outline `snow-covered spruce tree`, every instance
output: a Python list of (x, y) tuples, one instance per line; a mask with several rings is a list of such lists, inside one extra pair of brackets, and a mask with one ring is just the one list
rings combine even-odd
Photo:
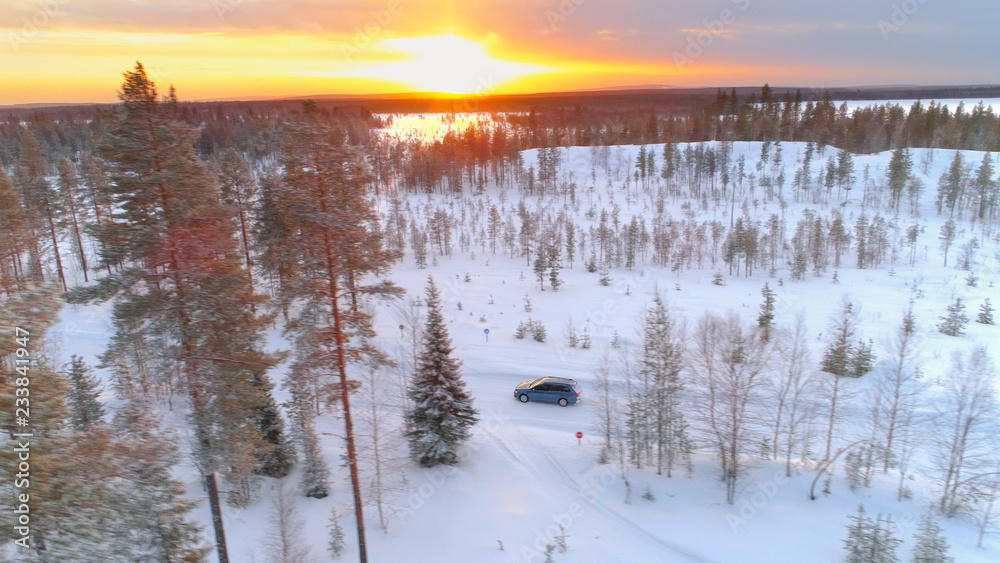
[(956, 297), (954, 302), (947, 307), (948, 314), (939, 318), (941, 322), (938, 325), (938, 330), (943, 334), (954, 337), (961, 336), (964, 332), (969, 319), (965, 313), (965, 306), (962, 297)]
[(912, 555), (911, 563), (952, 563), (955, 559), (947, 555), (949, 547), (947, 540), (944, 536), (933, 511), (927, 511), (921, 518), (918, 528), (918, 532), (915, 537), (916, 541)]
[(876, 359), (873, 349), (873, 343), (870, 338), (867, 343), (863, 340), (859, 340), (855, 346), (849, 360), (849, 369), (848, 374), (852, 377), (858, 378), (870, 372), (874, 366)]
[(980, 307), (980, 311), (977, 318), (977, 323), (989, 325), (995, 324), (993, 313), (996, 309), (991, 304), (989, 299), (987, 298), (984, 303)]
[(440, 464), (453, 465), (458, 462), (457, 448), (470, 437), (469, 429), (478, 422), (478, 411), (473, 407), (472, 398), (467, 391), (460, 372), (460, 361), (452, 357), (453, 348), (442, 316), (440, 294), (433, 280), (429, 276), (426, 290), (427, 304), (427, 318), (423, 348), (418, 358), (417, 370), (412, 379), (410, 392), (413, 408), (407, 414), (411, 429), (408, 434), (411, 457), (423, 467), (432, 467)]
[(899, 560), (897, 553), (898, 548), (904, 542), (895, 536), (896, 526), (892, 520), (891, 515), (883, 519), (880, 515), (876, 518), (872, 549), (869, 553), (867, 561), (871, 563), (897, 563)]
[(331, 510), (331, 515), (327, 526), (329, 530), (327, 550), (334, 559), (339, 558), (343, 553), (346, 547), (345, 542), (345, 535), (340, 523), (340, 518), (335, 506)]
[(893, 535), (895, 526), (891, 519), (882, 519), (880, 514), (875, 522), (866, 513), (863, 506), (859, 506), (857, 515), (848, 517), (853, 522), (848, 527), (848, 537), (844, 542), (844, 548), (847, 553), (846, 563), (895, 563), (899, 561), (896, 552), (902, 541)]
[(684, 387), (680, 375), (684, 365), (684, 329), (676, 317), (671, 315), (660, 296), (655, 295), (652, 306), (646, 312), (643, 329), (643, 346), (639, 372), (644, 379), (651, 382), (652, 392), (651, 403), (648, 411), (653, 417), (647, 422), (652, 425), (652, 435), (655, 442), (657, 474), (665, 472), (669, 478), (676, 466), (690, 463), (690, 443), (687, 433), (687, 425), (681, 407), (682, 403), (680, 395)]
[(775, 316), (775, 295), (774, 291), (770, 289), (769, 284), (766, 282), (761, 291), (763, 299), (757, 319), (758, 326), (761, 330), (763, 334), (763, 339), (765, 342), (769, 341), (774, 324)]
[(150, 405), (141, 401), (130, 401), (115, 414), (113, 422), (116, 436), (121, 448), (120, 457), (115, 465), (122, 478), (117, 486), (118, 500), (113, 505), (120, 513), (129, 515), (130, 540), (136, 545), (135, 559), (146, 561), (184, 561), (199, 562), (207, 559), (210, 548), (203, 544), (201, 527), (186, 518), (197, 502), (184, 498), (185, 486), (172, 477), (172, 468), (181, 458), (172, 435), (164, 430), (158, 420), (150, 414)]
[(546, 271), (549, 266), (547, 255), (544, 251), (540, 251), (533, 263), (533, 269), (536, 279), (540, 286), (540, 290), (544, 291), (546, 275)]
[(839, 311), (830, 321), (830, 331), (833, 335), (830, 344), (824, 353), (821, 365), (821, 371), (829, 374), (830, 378), (826, 385), (828, 404), (827, 412), (828, 418), (824, 459), (830, 459), (835, 426), (837, 419), (837, 412), (840, 395), (841, 378), (850, 375), (851, 358), (854, 354), (854, 337), (857, 331), (858, 313), (852, 302), (845, 296), (842, 300)]
[(330, 470), (323, 455), (315, 429), (315, 412), (313, 395), (304, 382), (303, 369), (294, 367), (285, 382), (285, 387), (293, 396), (286, 406), (292, 422), (292, 433), (298, 443), (298, 449), (303, 465), (303, 471), (301, 479), (301, 490), (305, 496), (313, 498), (325, 498), (329, 493)]
[(566, 336), (567, 344), (570, 348), (576, 348), (579, 344), (579, 336), (573, 324), (572, 317), (570, 317), (567, 322)]
[(955, 222), (949, 219), (941, 228), (939, 234), (938, 240), (939, 239), (944, 258), (944, 266), (947, 267), (948, 254), (951, 247), (955, 240), (957, 233), (957, 228)]
[(71, 423), (74, 429), (81, 432), (87, 431), (95, 425), (103, 422), (105, 413), (102, 405), (97, 399), (101, 392), (99, 381), (91, 375), (90, 369), (81, 357), (72, 355), (67, 375), (71, 388), (68, 400), (68, 404), (71, 410)]
[(901, 198), (906, 184), (912, 172), (912, 159), (907, 148), (903, 147), (893, 151), (886, 173), (890, 198), (889, 205), (893, 210), (898, 211)]
[(279, 359), (263, 351), (263, 331), (271, 319), (255, 314), (254, 307), (266, 299), (255, 292), (242, 267), (234, 225), (219, 197), (218, 188), (206, 165), (198, 158), (193, 145), (199, 131), (180, 120), (174, 91), (162, 102), (141, 64), (127, 74), (119, 95), (122, 106), (101, 147), (112, 173), (111, 190), (116, 210), (97, 235), (103, 239), (100, 266), (123, 266), (91, 287), (73, 289), (70, 295), (71, 302), (114, 301), (113, 317), (129, 321), (115, 327), (142, 326), (147, 335), (161, 339), (164, 345), (154, 349), (158, 361), (165, 367), (183, 375), (197, 447), (194, 455), (210, 493), (220, 555), (225, 551), (215, 474), (224, 470), (230, 475), (246, 475), (260, 468), (260, 456), (271, 449), (261, 428), (255, 424), (270, 398), (265, 374)]
[(592, 346), (592, 341), (590, 333), (590, 327), (589, 323), (585, 323), (580, 341), (580, 345), (581, 349), (590, 349)]

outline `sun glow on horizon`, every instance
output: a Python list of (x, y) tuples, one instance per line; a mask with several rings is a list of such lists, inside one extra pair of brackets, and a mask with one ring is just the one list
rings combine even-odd
[(375, 42), (370, 46), (372, 60), (358, 61), (322, 74), (344, 78), (375, 79), (401, 83), (417, 91), (450, 94), (489, 94), (506, 82), (538, 74), (556, 72), (556, 68), (549, 65), (505, 60), (490, 53), (485, 43), (452, 34), (402, 38), (387, 38)]

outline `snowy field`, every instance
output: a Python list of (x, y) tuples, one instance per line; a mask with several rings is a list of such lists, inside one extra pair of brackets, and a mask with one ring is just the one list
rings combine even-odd
[[(373, 502), (366, 507), (370, 561), (379, 562), (539, 562), (562, 525), (569, 550), (552, 555), (557, 562), (761, 561), (841, 562), (848, 518), (862, 502), (870, 515), (891, 515), (903, 542), (898, 555), (908, 561), (918, 520), (939, 494), (929, 453), (918, 451), (911, 499), (896, 501), (897, 472), (878, 473), (872, 486), (851, 493), (838, 463), (829, 496), (808, 499), (815, 465), (794, 459), (794, 476), (784, 477), (784, 460), (752, 460), (734, 505), (728, 505), (713, 457), (694, 431), (696, 447), (692, 474), (656, 475), (654, 470), (627, 470), (632, 492), (628, 504), (620, 466), (596, 463), (600, 441), (596, 431), (595, 372), (603, 357), (614, 365), (625, 351), (641, 345), (641, 319), (656, 292), (691, 326), (707, 311), (738, 314), (750, 323), (756, 318), (765, 281), (777, 292), (776, 323), (786, 328), (802, 312), (811, 335), (813, 363), (818, 367), (829, 319), (845, 294), (861, 307), (860, 333), (873, 340), (880, 359), (911, 298), (919, 329), (922, 368), (932, 399), (953, 351), (985, 344), (995, 356), (1000, 328), (969, 322), (966, 336), (948, 338), (934, 327), (955, 295), (965, 298), (971, 318), (985, 297), (1000, 303), (997, 241), (982, 239), (978, 226), (962, 223), (946, 268), (937, 238), (941, 223), (932, 206), (938, 179), (950, 163), (954, 152), (913, 150), (914, 174), (926, 185), (917, 218), (901, 213), (898, 232), (915, 223), (924, 226), (911, 267), (907, 248), (875, 269), (855, 270), (853, 253), (848, 251), (833, 283), (833, 269), (792, 282), (787, 264), (779, 264), (772, 278), (764, 267), (748, 278), (729, 274), (723, 263), (675, 272), (649, 263), (611, 270), (608, 286), (584, 268), (585, 254), (560, 272), (563, 287), (541, 290), (526, 259), (491, 252), (481, 234), (490, 205), (503, 205), (505, 218), (522, 198), (515, 189), (507, 189), (501, 204), (499, 190), (491, 184), (482, 195), (409, 195), (410, 217), (423, 221), (437, 207), (454, 216), (453, 256), (435, 256), (429, 244), (427, 269), (417, 268), (411, 249), (389, 276), (408, 292), (399, 303), (374, 302), (379, 347), (402, 359), (410, 352), (411, 320), (403, 311), (422, 294), (429, 274), (442, 289), (446, 320), (481, 420), (455, 468), (422, 469), (405, 459), (405, 443), (391, 455), (383, 533)], [(651, 199), (624, 197), (623, 176), (631, 173), (640, 147), (611, 147), (610, 178), (602, 166), (594, 166), (592, 148), (561, 148), (560, 178), (580, 185), (575, 208), (563, 194), (522, 197), (526, 207), (566, 213), (584, 230), (598, 224), (585, 213), (618, 205), (623, 224), (634, 215), (653, 218)], [(346, 562), (357, 558), (339, 415), (331, 411), (317, 421), (325, 453), (334, 475), (331, 497), (297, 501), (315, 562), (326, 561), (326, 527), (331, 505), (339, 508), (347, 535)], [(107, 307), (65, 307), (55, 336), (61, 337), (64, 355), (79, 354), (94, 366), (111, 332)], [(268, 503), (264, 499), (249, 508), (223, 510), (232, 562), (264, 563), (260, 543), (267, 527)], [(806, 207), (826, 217), (837, 208), (851, 227), (860, 213), (861, 172), (867, 165), (873, 182), (883, 182), (890, 153), (855, 157), (858, 185), (850, 197), (824, 204), (792, 202), (790, 185), (785, 185), (787, 236)], [(583, 403), (571, 407), (517, 402), (511, 393), (516, 383), (544, 376), (571, 377), (581, 383)], [(983, 548), (976, 548), (978, 527), (972, 516), (941, 521), (957, 562), (1000, 561), (1000, 537), (987, 535)], [(844, 384), (854, 394), (847, 404), (837, 446), (858, 438), (864, 392), (881, 365), (871, 374)], [(954, 267), (961, 246), (975, 235), (983, 242), (974, 259), (977, 287), (966, 285), (967, 272)], [(549, 338), (544, 343), (514, 338), (515, 327), (530, 317), (545, 324)], [(693, 219), (730, 223), (729, 206), (693, 204)], [(784, 172), (790, 180), (800, 166), (805, 144), (784, 143)], [(569, 322), (593, 338), (591, 349), (568, 348), (565, 334)], [(743, 155), (751, 172), (761, 152), (761, 143), (735, 143), (733, 162)], [(205, 498), (195, 471), (189, 464), (179, 468), (192, 498)], [(748, 206), (750, 218), (761, 221), (780, 211), (776, 203)], [(682, 220), (686, 197), (671, 197), (664, 212)], [(394, 398), (400, 393), (396, 375), (386, 371), (383, 393)], [(205, 501), (194, 512), (211, 538), (209, 510)], [(422, 129), (427, 118), (396, 120), (398, 128)], [(269, 336), (273, 349), (289, 349), (276, 326)], [(362, 412), (371, 399), (361, 389), (352, 406)], [(279, 402), (288, 398), (280, 389), (283, 365), (273, 376)], [(814, 160), (814, 174), (836, 150), (829, 148)], [(537, 151), (524, 152), (524, 168), (537, 163)], [(970, 152), (965, 160), (977, 166), (984, 155)], [(168, 420), (182, 428), (183, 416), (168, 413)], [(470, 238), (468, 251), (460, 248), (463, 228)], [(398, 410), (384, 421), (397, 430)], [(715, 272), (723, 272), (724, 287), (712, 283)], [(371, 479), (371, 465), (364, 465), (361, 478)], [(616, 332), (623, 346), (609, 346)], [(662, 146), (648, 147), (662, 159)], [(297, 483), (297, 471), (284, 480)], [(648, 489), (655, 501), (640, 497)], [(390, 202), (379, 201), (384, 214)], [(533, 310), (525, 312), (525, 295)]]
[[(1000, 98), (994, 98), (976, 99), (972, 98), (966, 99), (959, 99), (949, 98), (947, 99), (929, 99), (919, 100), (915, 99), (881, 100), (876, 101), (868, 100), (860, 100), (846, 101), (848, 112), (852, 112), (856, 109), (876, 105), (882, 105), (889, 104), (898, 105), (908, 111), (916, 101), (920, 101), (925, 107), (932, 101), (940, 105), (945, 105), (952, 114), (960, 104), (964, 104), (966, 113), (970, 112), (977, 104), (982, 103), (988, 108), (993, 107), (995, 112), (1000, 106)], [(835, 105), (839, 108), (845, 101), (834, 101)]]

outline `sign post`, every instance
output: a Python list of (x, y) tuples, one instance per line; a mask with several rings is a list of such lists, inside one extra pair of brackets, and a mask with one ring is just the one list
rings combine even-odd
[(582, 445), (582, 441), (583, 433), (578, 431), (577, 433), (576, 431), (576, 436), (578, 440), (578, 445)]
[(488, 344), (488, 339), (490, 331), (488, 328), (486, 328), (484, 329), (484, 333), (486, 336), (486, 341)]
[(403, 338), (404, 334), (404, 328), (405, 328), (403, 324), (401, 324), (400, 323), (399, 328), (401, 332), (401, 338)]

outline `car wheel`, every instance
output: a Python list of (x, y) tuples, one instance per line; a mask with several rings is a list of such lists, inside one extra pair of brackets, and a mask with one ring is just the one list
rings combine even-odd
[(568, 403), (567, 399), (563, 398), (561, 398), (558, 400), (558, 404), (563, 407), (565, 407), (569, 404)]
[(518, 398), (519, 398), (520, 402), (525, 403), (529, 402), (530, 398), (525, 394), (520, 394)]

